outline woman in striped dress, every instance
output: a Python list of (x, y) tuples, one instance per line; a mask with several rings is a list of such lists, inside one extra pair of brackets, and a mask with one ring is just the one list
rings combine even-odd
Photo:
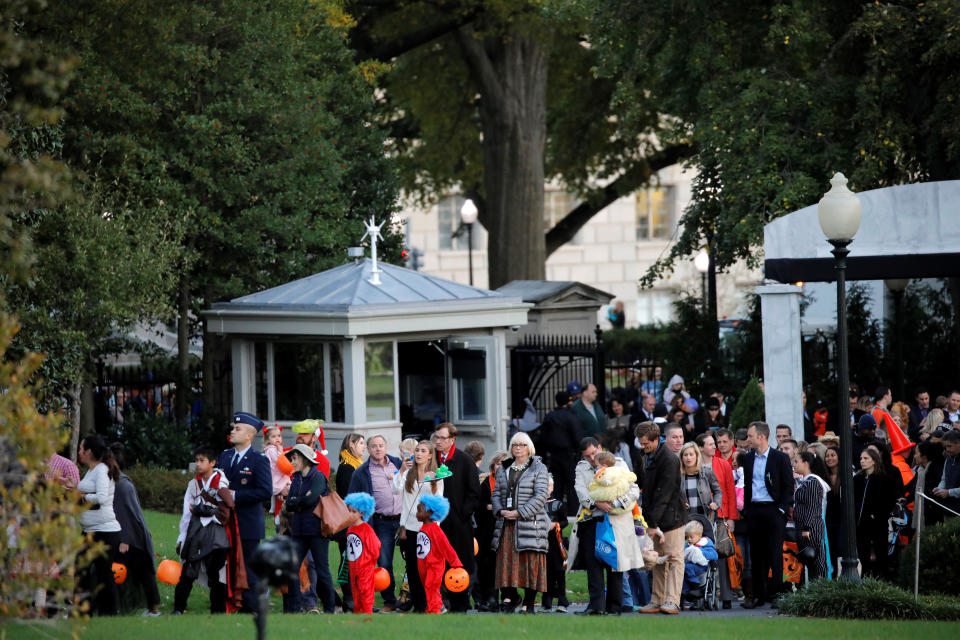
[(796, 454), (793, 458), (793, 469), (800, 477), (795, 488), (793, 518), (801, 537), (799, 547), (804, 548), (812, 546), (816, 554), (813, 562), (807, 567), (810, 580), (828, 577), (828, 562), (825, 540), (824, 501), (825, 494), (829, 487), (818, 473), (826, 474), (823, 462), (811, 452), (807, 451)]

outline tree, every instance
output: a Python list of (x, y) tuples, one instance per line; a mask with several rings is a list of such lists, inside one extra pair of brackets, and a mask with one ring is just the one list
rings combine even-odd
[(765, 420), (765, 406), (764, 393), (757, 378), (751, 378), (738, 398), (737, 403), (730, 417), (730, 426), (731, 430), (747, 429), (751, 422)]
[(591, 40), (601, 56), (600, 74), (617, 80), (616, 95), (624, 102), (638, 101), (637, 111), (644, 114), (647, 100), (655, 102), (677, 136), (689, 140), (694, 150), (689, 164), (697, 170), (692, 200), (682, 219), (682, 233), (668, 255), (653, 265), (641, 281), (647, 286), (671, 270), (675, 262), (707, 243), (720, 271), (741, 260), (759, 266), (763, 226), (775, 218), (819, 200), (833, 171), (843, 170), (857, 191), (914, 181), (955, 178), (960, 168), (960, 51), (953, 33), (960, 27), (960, 2), (948, 0), (909, 4), (890, 2), (839, 5), (810, 0), (790, 3), (742, 2), (624, 3), (596, 2)]
[[(177, 310), (181, 377), (177, 395), (177, 417), (182, 425), (188, 412), (188, 337), (198, 331), (198, 312), (213, 302), (273, 286), (342, 262), (342, 250), (361, 237), (360, 220), (373, 214), (381, 218), (393, 214), (396, 196), (393, 170), (385, 155), (382, 131), (373, 123), (373, 90), (353, 63), (341, 30), (326, 23), (330, 16), (324, 4), (293, 0), (262, 4), (221, 0), (202, 5), (181, 1), (166, 3), (161, 13), (147, 0), (124, 2), (120, 12), (111, 3), (57, 0), (46, 31), (80, 57), (79, 78), (69, 93), (64, 148), (69, 159), (127, 197), (168, 213), (185, 231), (173, 303)], [(211, 335), (204, 342), (204, 373), (212, 380)], [(400, 239), (388, 235), (387, 257), (398, 258)]]
[[(580, 4), (519, 0), (500, 2), (485, 0), (392, 2), (357, 0), (346, 5), (358, 21), (351, 38), (360, 56), (394, 63), (384, 77), (385, 95), (392, 114), (391, 127), (406, 189), (426, 203), (455, 188), (478, 203), (479, 219), (489, 233), (488, 256), (490, 286), (494, 288), (512, 279), (543, 279), (547, 256), (568, 241), (590, 218), (615, 200), (646, 184), (654, 172), (678, 161), (687, 151), (686, 145), (651, 134), (661, 129), (656, 111), (637, 109), (624, 118), (624, 104), (612, 102), (613, 81), (595, 78), (591, 71), (598, 59), (583, 39), (587, 15)], [(551, 229), (543, 230), (544, 181), (556, 181), (582, 200)]]
[[(45, 482), (42, 471), (51, 455), (64, 441), (57, 416), (37, 411), (38, 388), (32, 381), (43, 356), (32, 352), (15, 359), (9, 349), (18, 328), (15, 318), (3, 311), (0, 315), (0, 422), (4, 425), (0, 437), (0, 513), (6, 526), (5, 551), (0, 557), (0, 617), (23, 616), (33, 608), (36, 592), (52, 593), (55, 601), (65, 603), (73, 593), (75, 561), (85, 542), (79, 530), (72, 524), (82, 508), (65, 498), (60, 485)], [(23, 133), (56, 126), (61, 113), (55, 106), (57, 97), (70, 78), (70, 61), (52, 54), (39, 42), (23, 35), (22, 25), (43, 10), (45, 3), (27, 0), (0, 0), (0, 125), (0, 248), (6, 281), (23, 281), (30, 268), (30, 246), (25, 234), (13, 224), (12, 218), (35, 207), (53, 205), (68, 196), (68, 170), (49, 155), (22, 153), (28, 145)], [(0, 288), (0, 306), (7, 307)], [(80, 564), (91, 557), (86, 553)]]

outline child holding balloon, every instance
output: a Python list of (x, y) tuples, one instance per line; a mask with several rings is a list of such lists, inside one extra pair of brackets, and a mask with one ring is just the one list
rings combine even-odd
[(346, 557), (349, 563), (349, 577), (354, 607), (352, 612), (360, 614), (372, 614), (374, 598), (374, 577), (382, 544), (372, 528), (368, 523), (375, 511), (375, 502), (373, 496), (364, 492), (348, 493), (344, 501), (350, 511), (356, 514), (361, 521), (347, 529), (346, 538)]
[(453, 568), (462, 568), (462, 563), (439, 525), (449, 513), (449, 501), (441, 495), (426, 494), (419, 498), (416, 517), (423, 524), (418, 532), (416, 542), (418, 571), (425, 591), (427, 602), (426, 613), (439, 614), (443, 609), (440, 586), (444, 578), (445, 563), (449, 563)]

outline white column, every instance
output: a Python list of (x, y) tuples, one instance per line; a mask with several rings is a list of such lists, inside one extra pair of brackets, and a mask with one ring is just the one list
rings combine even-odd
[(804, 289), (794, 285), (772, 284), (759, 286), (755, 290), (761, 297), (765, 407), (766, 421), (770, 426), (772, 433), (777, 424), (788, 424), (796, 437), (802, 437), (803, 429), (801, 340), (799, 303)]
[(345, 423), (349, 429), (366, 423), (365, 377), (364, 338), (358, 337), (343, 343)]
[(256, 407), (254, 353), (254, 346), (252, 342), (234, 337), (231, 341), (232, 369), (233, 397), (233, 411), (241, 411), (256, 412)]

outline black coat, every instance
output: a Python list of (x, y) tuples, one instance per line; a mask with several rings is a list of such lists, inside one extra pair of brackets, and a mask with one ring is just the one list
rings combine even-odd
[(538, 449), (543, 448), (543, 453), (551, 453), (574, 458), (578, 453), (579, 443), (577, 437), (579, 429), (579, 421), (569, 408), (561, 407), (549, 412), (545, 415), (540, 428), (540, 441), (537, 445)]
[[(661, 444), (649, 465), (645, 466), (643, 476), (642, 513), (648, 525), (664, 531), (671, 531), (686, 524), (688, 516), (684, 498), (681, 493), (681, 468), (679, 458), (663, 444)], [(644, 464), (647, 456), (642, 456)]]
[(450, 513), (440, 525), (468, 572), (473, 568), (473, 525), (472, 518), (479, 503), (480, 495), (479, 472), (472, 458), (456, 447), (453, 453), (446, 461), (447, 468), (452, 472), (451, 476), (443, 479), (444, 496), (450, 501)]
[[(794, 502), (794, 483), (792, 467), (789, 456), (769, 446), (767, 456), (765, 472), (765, 482), (767, 491), (780, 511), (786, 516)], [(744, 510), (747, 515), (751, 509), (753, 469), (757, 451), (750, 451), (743, 467), (744, 477)]]

